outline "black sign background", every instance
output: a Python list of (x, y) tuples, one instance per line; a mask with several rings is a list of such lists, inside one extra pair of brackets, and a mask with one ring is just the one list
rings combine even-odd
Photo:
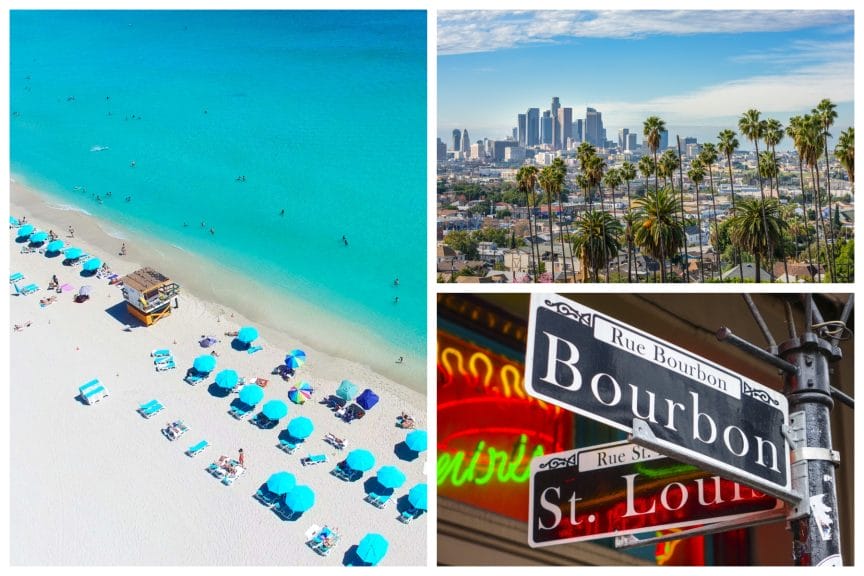
[[(591, 392), (589, 381), (592, 376), (602, 372), (615, 377), (623, 392), (629, 390), (629, 382), (638, 387), (641, 413), (647, 410), (646, 392), (656, 393), (657, 424), (647, 422), (656, 437), (729, 465), (780, 486), (788, 486), (787, 451), (781, 428), (784, 423), (784, 412), (779, 408), (768, 403), (773, 399), (761, 399), (741, 391), (740, 400), (633, 354), (626, 352), (595, 338), (593, 330), (594, 314), (579, 314), (566, 304), (558, 307), (565, 313), (559, 313), (541, 306), (537, 306), (532, 365), (532, 373), (526, 375), (533, 390), (543, 396), (556, 399), (588, 417), (600, 416), (626, 431), (632, 431), (633, 414), (628, 396), (612, 407), (598, 401)], [(580, 357), (576, 365), (584, 380), (580, 390), (572, 390), (540, 380), (544, 374), (549, 352), (549, 342), (543, 331), (572, 342), (579, 349)], [(710, 415), (717, 427), (717, 439), (712, 445), (693, 438), (691, 390), (699, 395), (699, 411)], [(723, 430), (730, 424), (740, 428), (750, 440), (750, 452), (739, 457), (727, 450), (722, 439)], [(756, 463), (755, 435), (777, 446), (778, 472)], [(689, 407), (686, 414), (678, 410), (675, 420), (677, 431), (663, 427), (666, 404), (665, 398)], [(563, 384), (573, 381), (569, 368), (558, 363), (555, 378)], [(666, 342), (641, 333), (645, 337), (667, 346)]]

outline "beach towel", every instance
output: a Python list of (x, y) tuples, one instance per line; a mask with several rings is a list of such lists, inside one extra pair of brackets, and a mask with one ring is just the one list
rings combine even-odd
[(61, 292), (65, 292), (72, 291), (74, 290), (74, 286), (68, 283), (66, 283), (61, 286)]

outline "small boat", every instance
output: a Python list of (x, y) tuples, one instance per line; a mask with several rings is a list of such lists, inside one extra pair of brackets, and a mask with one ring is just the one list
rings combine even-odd
[(93, 152), (99, 152), (104, 151), (109, 149), (109, 147), (107, 146), (95, 145), (91, 147), (90, 151)]

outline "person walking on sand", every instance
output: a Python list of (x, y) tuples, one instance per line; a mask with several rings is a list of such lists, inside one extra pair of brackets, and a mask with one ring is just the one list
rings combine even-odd
[(124, 243), (122, 243), (121, 248), (119, 253), (121, 256), (125, 256), (127, 253), (126, 244)]
[(70, 225), (68, 228), (69, 237), (75, 238), (74, 237), (74, 228)]
[(238, 461), (240, 466), (244, 466), (245, 464), (244, 450), (240, 447), (238, 454)]

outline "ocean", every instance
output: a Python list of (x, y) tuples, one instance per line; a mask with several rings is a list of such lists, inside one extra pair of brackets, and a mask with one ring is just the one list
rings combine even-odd
[[(136, 238), (154, 238), (216, 263), (295, 300), (300, 299), (332, 315), (369, 328), (407, 355), (426, 357), (426, 13), (419, 11), (16, 11), (10, 14), (10, 114), (11, 170), (61, 204), (92, 214), (122, 237), (122, 230), (134, 231)], [(273, 306), (270, 323), (292, 312), (287, 304)], [(230, 275), (203, 279), (215, 285), (231, 283)]]

